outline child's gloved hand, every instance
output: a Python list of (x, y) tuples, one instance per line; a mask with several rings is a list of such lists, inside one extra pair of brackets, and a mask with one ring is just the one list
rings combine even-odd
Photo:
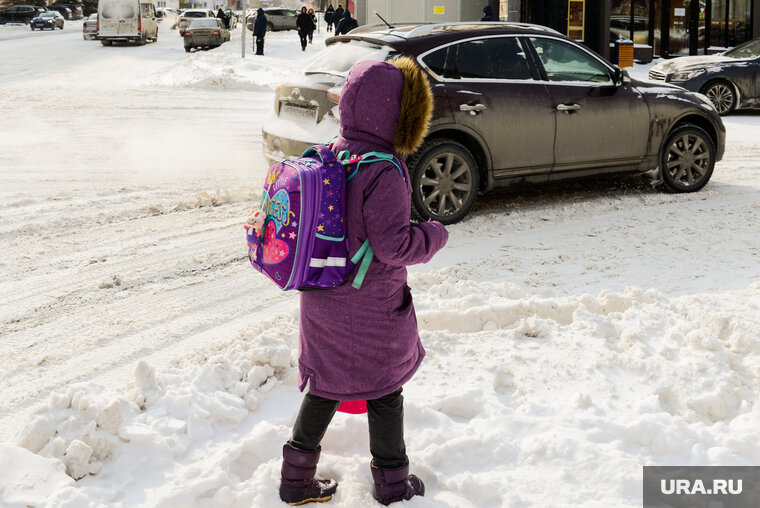
[(258, 209), (254, 209), (249, 216), (244, 226), (246, 231), (253, 227), (255, 236), (260, 237), (263, 226), (264, 225), (265, 215), (262, 211)]

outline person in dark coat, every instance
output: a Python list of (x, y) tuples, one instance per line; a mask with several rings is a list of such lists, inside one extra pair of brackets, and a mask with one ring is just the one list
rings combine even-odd
[(305, 51), (307, 44), (308, 38), (308, 34), (315, 28), (312, 17), (307, 11), (307, 9), (304, 5), (301, 10), (301, 13), (298, 15), (296, 24), (297, 24), (298, 33), (301, 43), (302, 51)]
[(344, 151), (358, 155), (376, 151), (390, 153), (400, 159), (398, 168), (388, 161), (363, 165), (346, 187), (346, 235), (353, 254), (367, 239), (375, 255), (360, 289), (352, 288), (353, 275), (349, 274), (347, 283), (329, 290), (300, 292), (299, 387), (302, 391), (308, 386), (289, 441), (284, 445), (280, 495), (282, 500), (293, 505), (314, 501), (328, 501), (337, 489), (336, 481), (314, 479), (321, 450), (320, 444), (332, 418), (342, 401), (366, 400), (372, 460), (370, 464), (376, 499), (384, 505), (424, 494), (424, 485), (418, 477), (410, 474), (404, 439), (402, 386), (411, 379), (422, 362), (425, 352), (419, 337), (411, 290), (407, 284), (407, 266), (427, 262), (447, 243), (448, 233), (442, 224), (433, 221), (410, 225), (412, 184), (408, 168), (400, 157), (418, 149), (427, 132), (433, 108), (432, 93), (426, 77), (412, 59), (405, 57), (387, 62), (369, 60), (358, 63), (350, 70), (339, 100), (340, 134), (332, 149), (337, 153)]
[(256, 55), (264, 55), (264, 39), (266, 34), (267, 20), (263, 8), (258, 8), (256, 17), (253, 28), (253, 35), (255, 38), (255, 45)]
[(313, 9), (309, 8), (307, 13), (311, 16), (313, 24), (314, 29), (313, 27), (308, 33), (308, 41), (310, 45), (313, 41), (313, 36), (314, 30), (317, 25), (317, 18)]
[(333, 25), (333, 19), (335, 11), (335, 10), (330, 2), (325, 12), (324, 19), (327, 26), (327, 32), (332, 31)]
[(221, 20), (225, 27), (229, 29), (230, 18), (229, 20), (229, 18), (220, 7), (217, 13), (216, 17)]
[(338, 23), (342, 20), (344, 13), (344, 9), (340, 3), (339, 3), (337, 8), (336, 8), (332, 19), (333, 21), (334, 26), (337, 27)]
[(342, 18), (336, 27), (335, 34), (340, 35), (346, 34), (358, 26), (357, 22), (351, 15), (350, 11), (347, 8), (344, 13)]
[(483, 17), (479, 20), (482, 21), (499, 21), (499, 18), (493, 13), (493, 9), (490, 5), (486, 5), (483, 9)]

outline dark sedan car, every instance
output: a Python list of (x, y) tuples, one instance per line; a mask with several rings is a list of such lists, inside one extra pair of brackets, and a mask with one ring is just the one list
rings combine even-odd
[(64, 18), (58, 11), (46, 11), (31, 20), (30, 25), (31, 30), (39, 29), (42, 30), (49, 29), (53, 30), (56, 28), (64, 29)]
[(678, 85), (692, 91), (702, 93), (708, 97), (721, 115), (726, 115), (737, 109), (760, 107), (760, 39), (756, 39), (740, 45), (719, 55), (679, 57), (651, 67), (649, 74), (650, 80), (659, 80)]
[(300, 154), (308, 145), (327, 141), (339, 131), (338, 105), (340, 92), (350, 68), (359, 61), (368, 59), (385, 60), (404, 54), (414, 59), (425, 71), (432, 86), (435, 105), (429, 133), (420, 149), (407, 159), (412, 181), (414, 211), (420, 216), (452, 224), (467, 215), (479, 192), (517, 183), (535, 183), (612, 173), (642, 173), (673, 192), (696, 192), (710, 180), (715, 162), (723, 157), (726, 128), (708, 99), (672, 85), (638, 82), (591, 51), (550, 29), (520, 23), (466, 23), (361, 27), (346, 35), (327, 39), (327, 48), (314, 57), (297, 80), (281, 85), (276, 91), (273, 114), (262, 125), (264, 155), (271, 160)]
[[(0, 13), (0, 24), (11, 23), (20, 23), (29, 24), (33, 18), (37, 16), (40, 12), (37, 7), (30, 5), (15, 5), (1, 12)], [(42, 8), (42, 12), (46, 9)]]

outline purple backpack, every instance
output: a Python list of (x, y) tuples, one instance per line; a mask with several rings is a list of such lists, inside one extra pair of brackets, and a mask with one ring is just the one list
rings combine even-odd
[(350, 248), (346, 234), (346, 184), (357, 172), (361, 164), (382, 161), (392, 162), (403, 176), (399, 163), (392, 155), (380, 152), (373, 152), (357, 156), (342, 152), (339, 159), (327, 145), (317, 145), (307, 149), (299, 159), (277, 161), (269, 168), (259, 208), (265, 215), (260, 237), (255, 236), (253, 227), (247, 230), (248, 256), (252, 266), (268, 277), (283, 290), (314, 288), (325, 289), (341, 285), (356, 265), (362, 262), (351, 286), (359, 290), (374, 255), (367, 239), (353, 257), (349, 258)]

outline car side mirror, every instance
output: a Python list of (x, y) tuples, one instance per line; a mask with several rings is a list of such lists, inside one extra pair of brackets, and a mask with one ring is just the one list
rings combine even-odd
[(631, 83), (631, 79), (627, 72), (615, 65), (613, 76), (613, 81), (616, 87), (627, 85)]

